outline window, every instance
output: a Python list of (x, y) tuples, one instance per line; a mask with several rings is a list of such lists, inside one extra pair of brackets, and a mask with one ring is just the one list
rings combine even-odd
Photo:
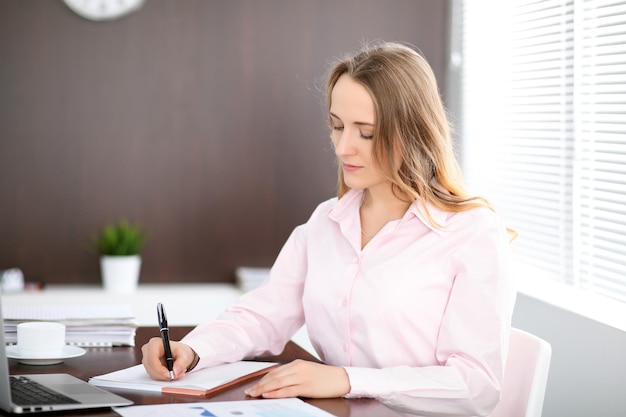
[(592, 0), (525, 0), (487, 1), (457, 0), (454, 13), (461, 29), (457, 38), (458, 48), (453, 40), (452, 64), (459, 63), (460, 83), (456, 123), (462, 150), (461, 161), (470, 190), (491, 200), (507, 222), (520, 235), (513, 245), (517, 258), (549, 279), (626, 304), (626, 1)]

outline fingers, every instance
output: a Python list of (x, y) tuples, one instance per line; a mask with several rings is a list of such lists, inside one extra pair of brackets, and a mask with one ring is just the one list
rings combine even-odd
[[(162, 339), (157, 337), (153, 337), (146, 344), (142, 346), (142, 363), (147, 372), (152, 379), (165, 381), (170, 380), (169, 372), (166, 366), (164, 349)], [(175, 375), (175, 379), (178, 379), (184, 375), (187, 367), (192, 361), (194, 356), (193, 351), (189, 346), (179, 342), (170, 342), (172, 356), (174, 360), (173, 369)]]
[(294, 362), (293, 362), (274, 369), (269, 372), (256, 384), (246, 391), (246, 394), (254, 397), (261, 396), (268, 398), (281, 398), (295, 396), (293, 392), (298, 389), (294, 385), (298, 383), (297, 373), (297, 369), (294, 369)]
[[(162, 341), (159, 346), (160, 339), (156, 338), (151, 338), (146, 344), (142, 346), (142, 363), (150, 377), (156, 380), (165, 380), (162, 374), (162, 369), (165, 365), (161, 361), (164, 356), (164, 349)], [(164, 371), (167, 371), (166, 367)]]
[(344, 369), (340, 367), (335, 367), (301, 360), (298, 360), (274, 369), (267, 374), (256, 384), (246, 390), (246, 394), (255, 397), (261, 396), (265, 398), (280, 398), (300, 396), (314, 398), (330, 398), (343, 396), (350, 391), (349, 379)]

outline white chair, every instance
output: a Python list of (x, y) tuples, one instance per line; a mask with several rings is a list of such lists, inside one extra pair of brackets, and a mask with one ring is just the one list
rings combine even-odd
[(516, 328), (511, 328), (508, 355), (505, 369), (500, 401), (489, 417), (541, 417), (551, 358), (551, 347), (549, 343), (536, 336)]

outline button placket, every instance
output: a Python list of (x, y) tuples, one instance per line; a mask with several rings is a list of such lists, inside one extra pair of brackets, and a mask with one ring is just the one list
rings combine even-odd
[(362, 279), (362, 253), (359, 253), (356, 262), (356, 270), (353, 276), (349, 287), (346, 292), (345, 296), (341, 300), (341, 306), (346, 318), (346, 337), (342, 346), (343, 353), (345, 354), (347, 363), (352, 364), (351, 350), (352, 344), (352, 327), (350, 317), (351, 294), (356, 284), (361, 277)]

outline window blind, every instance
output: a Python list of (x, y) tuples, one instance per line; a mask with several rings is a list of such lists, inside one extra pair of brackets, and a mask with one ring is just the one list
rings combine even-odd
[(626, 302), (626, 1), (599, 1), (580, 2), (580, 22), (577, 28), (578, 49), (576, 67), (580, 74), (577, 79), (575, 118), (576, 146), (578, 153), (576, 164), (577, 201), (579, 205), (575, 225), (579, 235), (577, 242), (575, 278), (580, 286), (606, 295), (618, 297)]
[(542, 270), (552, 279), (626, 302), (626, 46), (626, 1), (568, 0), (510, 0), (498, 3), (464, 0), (462, 4), (461, 80), (461, 116), (462, 165), (470, 189), (490, 199), (509, 225), (518, 231), (520, 237), (514, 244), (514, 251), (522, 261)]

